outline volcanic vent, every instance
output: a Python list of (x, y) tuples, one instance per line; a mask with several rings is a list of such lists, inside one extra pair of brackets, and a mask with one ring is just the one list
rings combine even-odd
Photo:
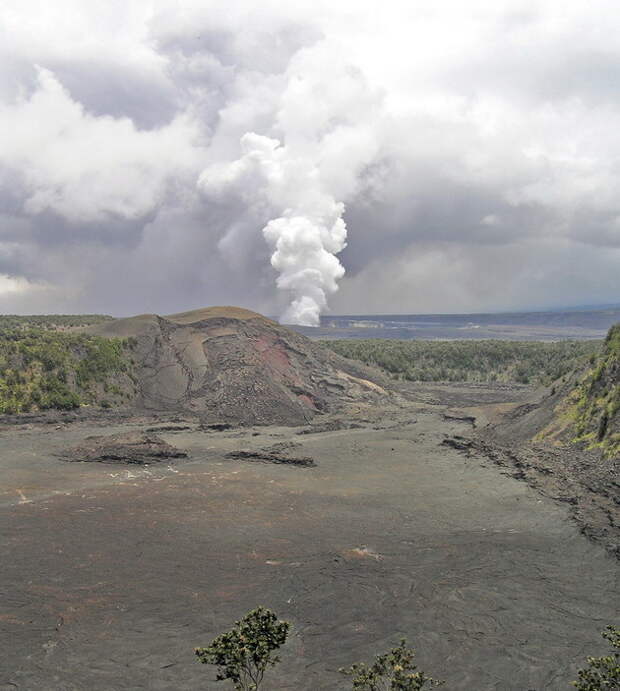
[(229, 422), (242, 425), (263, 424), (297, 425), (307, 422), (317, 413), (334, 411), (355, 404), (372, 403), (389, 395), (383, 387), (380, 375), (330, 352), (308, 339), (256, 313), (236, 307), (212, 307), (193, 311), (165, 316), (145, 315), (110, 322), (88, 329), (103, 336), (132, 337), (136, 339), (136, 371), (138, 390), (137, 405), (143, 409), (194, 412), (207, 422)]

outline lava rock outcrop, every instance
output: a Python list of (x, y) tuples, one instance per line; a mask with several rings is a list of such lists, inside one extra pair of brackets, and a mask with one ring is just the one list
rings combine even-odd
[(93, 462), (143, 465), (188, 457), (186, 452), (169, 444), (159, 437), (153, 434), (131, 432), (129, 433), (86, 437), (81, 444), (66, 450), (61, 456), (64, 460), (76, 462)]

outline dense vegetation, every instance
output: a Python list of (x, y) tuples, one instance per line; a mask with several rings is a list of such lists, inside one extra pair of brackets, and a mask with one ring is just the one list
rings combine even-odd
[(22, 328), (38, 328), (56, 330), (64, 330), (101, 323), (113, 319), (111, 316), (105, 315), (29, 315), (25, 316), (19, 315), (0, 315), (0, 332), (13, 329)]
[(513, 382), (525, 384), (547, 384), (584, 365), (588, 358), (595, 358), (601, 347), (600, 341), (523, 342), (491, 340), (471, 341), (436, 341), (368, 339), (325, 341), (321, 342), (339, 354), (387, 370), (393, 377), (416, 381), (485, 382)]
[(53, 408), (58, 409), (72, 409), (84, 404), (98, 405), (109, 407), (132, 397), (134, 391), (131, 370), (131, 354), (134, 344), (131, 340), (109, 339), (83, 334), (20, 326), (12, 329), (0, 329), (0, 413), (16, 413)]

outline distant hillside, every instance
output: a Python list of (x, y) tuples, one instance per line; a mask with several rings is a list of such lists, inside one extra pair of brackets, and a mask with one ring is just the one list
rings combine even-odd
[(567, 423), (574, 443), (584, 443), (590, 448), (600, 448), (605, 456), (614, 458), (620, 456), (620, 323), (611, 328), (604, 343), (603, 352), (592, 361), (592, 365), (558, 408), (556, 419), (539, 434), (539, 438), (552, 436)]
[(562, 310), (522, 312), (446, 314), (394, 314), (372, 315), (326, 315), (321, 317), (321, 325), (333, 324), (346, 326), (355, 323), (367, 323), (372, 322), (400, 324), (438, 325), (464, 327), (474, 324), (479, 326), (502, 325), (586, 326), (607, 329), (620, 318), (620, 306), (616, 305), (600, 309), (577, 308)]
[(307, 336), (316, 339), (367, 339), (371, 338), (421, 340), (483, 340), (546, 341), (602, 339), (612, 325), (620, 320), (620, 306), (609, 306), (599, 309), (573, 309), (539, 312), (472, 314), (416, 314), (352, 315), (347, 316), (327, 315), (321, 316), (321, 327), (291, 327)]

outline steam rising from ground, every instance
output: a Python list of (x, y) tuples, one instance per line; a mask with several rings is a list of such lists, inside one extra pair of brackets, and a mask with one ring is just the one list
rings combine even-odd
[(326, 307), (328, 294), (337, 291), (337, 282), (344, 274), (344, 269), (336, 256), (346, 245), (346, 226), (342, 216), (345, 207), (324, 190), (319, 168), (310, 155), (296, 155), (292, 147), (282, 146), (278, 140), (248, 132), (241, 139), (241, 158), (227, 165), (214, 165), (200, 175), (199, 186), (208, 197), (215, 199), (233, 196), (256, 214), (257, 220), (269, 217), (261, 232), (272, 251), (271, 264), (278, 273), (277, 286), (293, 297), (282, 317), (282, 322), (318, 326), (321, 311)]

